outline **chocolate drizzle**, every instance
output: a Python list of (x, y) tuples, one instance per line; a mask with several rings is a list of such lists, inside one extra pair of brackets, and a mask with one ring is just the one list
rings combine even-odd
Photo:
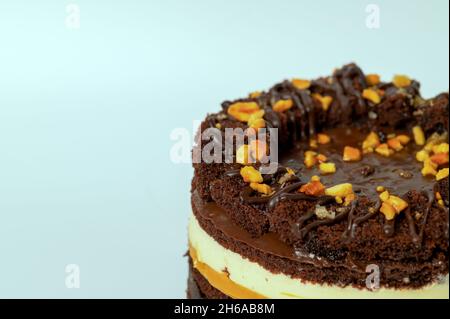
[[(249, 186), (240, 192), (240, 200), (248, 204), (259, 205), (262, 210), (268, 213), (275, 209), (278, 203), (285, 200), (314, 202), (318, 205), (326, 205), (334, 203), (334, 198), (329, 196), (310, 196), (297, 191), (317, 171), (311, 170), (302, 170), (285, 185), (276, 185), (276, 179), (279, 174), (285, 172), (290, 161), (303, 162), (303, 151), (309, 148), (308, 139), (317, 133), (319, 119), (321, 129), (336, 123), (326, 123), (327, 113), (332, 113), (339, 123), (351, 125), (326, 131), (333, 139), (332, 145), (318, 151), (337, 165), (337, 172), (330, 176), (323, 176), (323, 184), (329, 186), (350, 181), (354, 186), (354, 191), (358, 198), (367, 198), (374, 206), (369, 208), (369, 212), (361, 216), (356, 215), (360, 200), (354, 201), (349, 209), (341, 212), (333, 219), (311, 221), (316, 217), (313, 211), (303, 215), (294, 227), (301, 239), (311, 230), (323, 225), (329, 225), (347, 218), (347, 227), (341, 238), (348, 241), (354, 238), (357, 227), (377, 215), (381, 206), (375, 186), (381, 185), (396, 193), (405, 193), (412, 190), (433, 194), (434, 183), (420, 175), (420, 164), (415, 162), (413, 156), (418, 150), (412, 143), (403, 151), (387, 159), (373, 153), (364, 157), (360, 163), (343, 163), (341, 156), (344, 145), (360, 147), (364, 137), (372, 129), (366, 121), (363, 125), (351, 123), (367, 119), (368, 112), (374, 109), (374, 105), (363, 98), (362, 91), (368, 87), (364, 73), (356, 64), (349, 64), (335, 71), (332, 76), (312, 81), (309, 89), (298, 89), (288, 80), (276, 85), (255, 99), (245, 99), (257, 101), (265, 112), (265, 118), (267, 128), (276, 128), (280, 130), (281, 147), (285, 147), (289, 150), (283, 153), (278, 170), (275, 174), (264, 175), (264, 183), (270, 184), (275, 191), (269, 196), (256, 194)], [(418, 227), (409, 208), (404, 211), (412, 240), (419, 245), (423, 240), (424, 229), (435, 199), (434, 195), (428, 196), (429, 201)], [(399, 90), (391, 83), (380, 83), (377, 87), (384, 91), (383, 100), (406, 94), (412, 100), (420, 97), (418, 82), (413, 80), (410, 87)], [(281, 99), (291, 99), (295, 106), (283, 113), (273, 112), (273, 105)], [(313, 93), (333, 97), (333, 103), (328, 111), (322, 109), (320, 103), (312, 98)], [(395, 220), (389, 221), (385, 220), (383, 226), (384, 234), (389, 237), (394, 236), (396, 227)], [(240, 168), (233, 168), (224, 174), (229, 177), (240, 176)], [(224, 110), (232, 103), (227, 102), (223, 104)], [(211, 126), (216, 124), (208, 117)], [(448, 207), (440, 208), (446, 210), (448, 217)]]

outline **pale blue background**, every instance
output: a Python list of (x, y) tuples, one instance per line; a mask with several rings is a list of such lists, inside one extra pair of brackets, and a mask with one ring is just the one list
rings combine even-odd
[[(276, 81), (293, 76), (312, 77), (329, 73), (334, 68), (354, 59), (367, 71), (380, 73), (387, 79), (394, 73), (407, 73), (423, 81), (423, 94), (431, 96), (448, 89), (449, 21), (447, 0), (417, 1), (286, 1), (210, 1), (110, 1), (78, 0), (81, 10), (81, 29), (74, 31), (65, 28), (65, 1), (46, 1), (0, 0), (0, 297), (185, 297), (186, 261), (182, 256), (186, 249), (186, 221), (190, 209), (189, 190), (192, 171), (189, 165), (175, 165), (169, 161), (170, 133), (176, 126), (191, 129), (193, 119), (200, 119), (209, 111), (218, 110), (221, 100), (242, 96), (253, 90), (266, 88)], [(75, 290), (65, 289), (65, 264), (78, 263), (81, 268), (81, 289)], [(381, 29), (369, 30), (365, 25), (365, 6), (371, 2), (379, 4), (381, 9)]]

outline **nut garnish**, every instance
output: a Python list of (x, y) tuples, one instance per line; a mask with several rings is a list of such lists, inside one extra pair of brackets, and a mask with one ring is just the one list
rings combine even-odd
[(259, 98), (262, 94), (262, 92), (260, 91), (256, 91), (251, 93), (250, 92), (249, 97), (254, 99)]
[(376, 152), (381, 155), (387, 157), (391, 156), (394, 152), (392, 149), (390, 149), (387, 143), (382, 143), (384, 144), (380, 144), (377, 148), (376, 146), (375, 151)]
[(333, 101), (333, 98), (330, 96), (323, 96), (317, 93), (313, 94), (312, 93), (313, 98), (320, 102), (323, 110), (326, 111), (328, 110)]
[(324, 194), (325, 192), (325, 188), (323, 184), (319, 181), (312, 181), (308, 183), (303, 185), (300, 187), (299, 192), (304, 193), (307, 195), (314, 196), (319, 196)]
[(318, 133), (320, 134), (317, 134), (317, 140), (318, 144), (325, 145), (325, 144), (329, 144), (331, 140), (330, 136), (326, 134), (322, 133)]
[(227, 111), (228, 115), (229, 115), (242, 122), (248, 122), (250, 115), (260, 110), (260, 109), (259, 105), (255, 102), (238, 102), (229, 106), (228, 110)]
[(366, 76), (366, 81), (369, 86), (374, 86), (379, 84), (380, 82), (380, 76), (377, 74), (369, 74), (367, 75)]
[(269, 195), (273, 192), (272, 188), (268, 185), (266, 184), (254, 183), (250, 183), (250, 187), (254, 190), (265, 195)]
[(330, 210), (329, 212), (325, 206), (317, 205), (316, 204), (315, 211), (315, 215), (316, 215), (318, 219), (334, 219), (335, 217), (335, 212)]
[(380, 198), (382, 202), (382, 205), (380, 209), (380, 212), (384, 214), (386, 219), (391, 220), (395, 218), (395, 216), (408, 207), (408, 203), (404, 200), (398, 196), (390, 195), (388, 191), (385, 191), (379, 195)]
[(415, 142), (417, 145), (421, 146), (425, 144), (425, 135), (421, 127), (420, 126), (416, 126), (412, 129)]
[(443, 179), (448, 177), (449, 175), (449, 168), (445, 168), (440, 170), (439, 170), (436, 175), (436, 180), (439, 181)]
[(370, 89), (364, 89), (363, 92), (362, 96), (366, 99), (374, 103), (374, 104), (378, 104), (381, 102), (381, 98), (378, 92), (375, 90), (368, 88)]
[(293, 100), (289, 99), (285, 100), (280, 100), (276, 102), (273, 106), (273, 110), (277, 112), (284, 112), (288, 110), (293, 107), (294, 103), (293, 104)]
[(393, 84), (398, 88), (403, 88), (407, 87), (411, 85), (411, 80), (408, 76), (404, 75), (395, 75), (393, 79)]
[(295, 87), (300, 90), (308, 89), (310, 87), (311, 83), (309, 80), (301, 79), (293, 79), (291, 82), (294, 86)]
[(379, 146), (380, 144), (380, 140), (378, 134), (374, 133), (376, 132), (371, 132), (366, 138), (363, 142), (362, 146), (364, 155), (365, 154), (374, 152), (375, 148)]
[(245, 167), (241, 168), (240, 173), (243, 178), (244, 182), (251, 183), (261, 183), (263, 182), (263, 178), (261, 173), (252, 166), (243, 166)]
[(348, 146), (347, 145), (344, 149), (343, 156), (343, 160), (348, 162), (353, 161), (357, 161), (361, 160), (361, 152), (359, 149)]
[(328, 188), (325, 190), (325, 194), (329, 196), (340, 197), (342, 198), (348, 195), (353, 194), (353, 189), (352, 184), (348, 183), (342, 183), (344, 184), (339, 184), (332, 187)]
[(313, 151), (306, 151), (304, 154), (304, 163), (307, 168), (311, 168), (312, 167), (317, 163), (317, 158), (316, 160), (317, 153)]
[(332, 174), (336, 172), (336, 167), (334, 163), (320, 163), (319, 167), (321, 174)]
[(259, 129), (259, 128), (263, 128), (266, 126), (263, 117), (265, 113), (265, 111), (263, 110), (259, 110), (250, 115), (248, 120), (247, 123), (250, 128)]

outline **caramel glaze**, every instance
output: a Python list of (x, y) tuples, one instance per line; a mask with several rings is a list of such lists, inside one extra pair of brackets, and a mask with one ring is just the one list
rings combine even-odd
[[(332, 127), (337, 123), (319, 123), (318, 116), (324, 114), (320, 104), (311, 97), (311, 93), (332, 96), (333, 102), (329, 112), (339, 112), (337, 117), (343, 125), (347, 123), (349, 127), (333, 128), (325, 132), (334, 139), (331, 144), (319, 148), (318, 152), (327, 156), (330, 162), (336, 163), (337, 173), (322, 178), (322, 183), (327, 186), (350, 182), (353, 186), (355, 194), (359, 197), (366, 197), (375, 204), (365, 216), (354, 216), (358, 200), (348, 209), (338, 214), (335, 219), (306, 222), (314, 218), (314, 213), (308, 212), (293, 228), (294, 233), (300, 238), (304, 237), (308, 232), (320, 226), (332, 224), (347, 218), (348, 224), (343, 236), (347, 241), (353, 238), (357, 226), (375, 216), (380, 208), (376, 186), (384, 186), (393, 194), (404, 197), (412, 189), (424, 194), (428, 199), (427, 208), (417, 231), (414, 219), (407, 217), (411, 236), (415, 243), (421, 245), (424, 230), (429, 213), (435, 201), (434, 194), (434, 180), (421, 175), (421, 165), (415, 161), (415, 154), (419, 149), (412, 142), (403, 150), (387, 158), (377, 154), (365, 155), (362, 161), (355, 163), (346, 163), (341, 159), (344, 146), (360, 147), (370, 125), (369, 111), (376, 112), (376, 106), (364, 99), (361, 92), (368, 87), (364, 74), (356, 64), (349, 64), (338, 70), (330, 77), (313, 80), (309, 89), (305, 90), (296, 89), (290, 81), (282, 82), (255, 99), (245, 99), (240, 101), (256, 101), (265, 112), (264, 118), (268, 128), (283, 128), (282, 119), (284, 115), (290, 148), (283, 144), (281, 148), (289, 150), (282, 154), (278, 173), (265, 177), (265, 182), (271, 184), (277, 175), (288, 167), (297, 166), (300, 170), (294, 179), (282, 186), (275, 185), (275, 193), (270, 196), (263, 197), (256, 194), (248, 187), (241, 193), (241, 200), (249, 204), (266, 204), (266, 211), (272, 210), (278, 202), (287, 199), (313, 201), (321, 205), (332, 203), (331, 199), (325, 196), (313, 197), (298, 193), (298, 188), (310, 180), (311, 175), (319, 175), (317, 169), (306, 169), (303, 165), (303, 152), (308, 149), (307, 140), (316, 134), (318, 124), (322, 130), (327, 127)], [(401, 90), (401, 94), (412, 100), (423, 101), (419, 92), (420, 84), (413, 80), (411, 85)], [(293, 99), (294, 107), (281, 115), (273, 110), (273, 106), (279, 99)], [(391, 83), (381, 83), (376, 86), (384, 92), (384, 99), (399, 96), (399, 90)], [(383, 228), (386, 236), (393, 236), (395, 231), (395, 220), (385, 222)], [(228, 176), (239, 176), (239, 168), (224, 173)], [(354, 121), (365, 122), (364, 128), (358, 128)], [(222, 106), (225, 112), (232, 102), (224, 102)], [(209, 124), (212, 128), (216, 122), (211, 120)], [(449, 210), (438, 205), (439, 209)]]
[(243, 243), (254, 249), (280, 257), (289, 259), (301, 263), (305, 263), (313, 265), (317, 267), (344, 267), (353, 271), (359, 272), (365, 274), (365, 265), (357, 263), (348, 255), (343, 261), (329, 261), (325, 259), (303, 254), (294, 247), (289, 245), (280, 239), (278, 234), (270, 232), (258, 237), (253, 236), (241, 227), (236, 224), (225, 210), (213, 202), (204, 203), (196, 191), (192, 196), (192, 200), (195, 211), (203, 219), (207, 220), (213, 224), (215, 228), (221, 232), (227, 237), (232, 239), (238, 242)]
[[(317, 220), (307, 223), (315, 217), (314, 211), (308, 212), (292, 227), (293, 233), (302, 239), (311, 231), (320, 226), (335, 224), (347, 218), (346, 231), (342, 234), (343, 239), (350, 240), (354, 237), (356, 227), (378, 214), (381, 204), (379, 200), (379, 194), (376, 190), (377, 186), (383, 186), (392, 194), (403, 197), (412, 189), (425, 195), (428, 199), (428, 204), (418, 229), (409, 211), (405, 212), (409, 225), (410, 233), (413, 240), (418, 245), (422, 244), (424, 230), (429, 213), (435, 201), (434, 191), (435, 181), (433, 177), (424, 177), (421, 173), (422, 164), (415, 160), (415, 153), (421, 149), (412, 142), (401, 151), (387, 157), (374, 153), (364, 155), (361, 161), (355, 162), (343, 162), (343, 151), (345, 146), (349, 146), (361, 148), (362, 143), (369, 132), (366, 128), (352, 127), (333, 128), (324, 132), (333, 138), (330, 144), (320, 146), (315, 151), (328, 157), (328, 161), (336, 164), (336, 173), (328, 175), (321, 176), (321, 182), (328, 187), (343, 183), (351, 183), (358, 198), (367, 197), (374, 205), (368, 208), (368, 214), (361, 216), (354, 215), (359, 201), (355, 200), (350, 207), (339, 212), (334, 219)], [(320, 170), (316, 167), (308, 169), (303, 165), (305, 150), (310, 149), (307, 142), (298, 142), (292, 149), (282, 155), (278, 171), (274, 174), (265, 176), (264, 182), (272, 185), (276, 192), (269, 196), (261, 196), (257, 194), (249, 187), (244, 189), (241, 194), (241, 200), (249, 204), (266, 204), (268, 213), (274, 208), (278, 202), (285, 200), (302, 200), (314, 202), (319, 205), (325, 205), (334, 203), (334, 198), (329, 196), (309, 196), (298, 192), (299, 188), (306, 183), (315, 175), (320, 175)], [(300, 169), (286, 185), (276, 185), (276, 178), (286, 172), (286, 167), (293, 167)], [(390, 237), (395, 234), (395, 220), (385, 221), (383, 228), (386, 236)], [(239, 169), (227, 171), (226, 175), (231, 176), (239, 175)], [(400, 135), (404, 132), (396, 132)], [(438, 205), (441, 209), (445, 208)]]

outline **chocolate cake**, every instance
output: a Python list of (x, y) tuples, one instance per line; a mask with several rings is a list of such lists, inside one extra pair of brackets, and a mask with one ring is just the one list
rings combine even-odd
[[(357, 65), (349, 64), (337, 70), (330, 76), (313, 80), (295, 79), (277, 84), (266, 92), (251, 93), (247, 98), (223, 102), (221, 111), (208, 115), (201, 125), (194, 150), (194, 177), (192, 183), (192, 212), (189, 225), (189, 255), (190, 275), (188, 285), (188, 298), (448, 298), (449, 199), (448, 178), (449, 146), (448, 142), (449, 114), (448, 92), (427, 100), (421, 96), (419, 83), (405, 75), (396, 75), (391, 82), (383, 82), (377, 74), (365, 75)], [(232, 150), (223, 147), (230, 131)]]

